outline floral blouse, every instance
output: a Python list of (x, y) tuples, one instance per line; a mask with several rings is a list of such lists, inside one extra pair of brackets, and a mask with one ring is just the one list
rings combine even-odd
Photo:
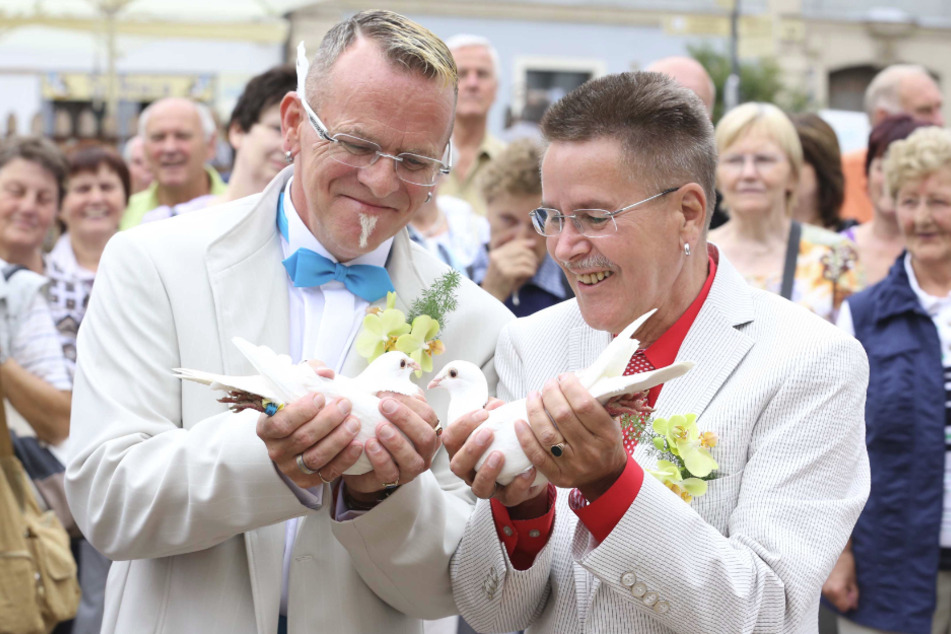
[[(865, 287), (864, 276), (859, 265), (857, 253), (853, 243), (844, 236), (813, 225), (803, 224), (791, 299), (829, 321), (834, 323), (843, 300)], [(780, 294), (782, 276), (781, 272), (773, 276), (747, 276), (747, 282), (756, 287)]]

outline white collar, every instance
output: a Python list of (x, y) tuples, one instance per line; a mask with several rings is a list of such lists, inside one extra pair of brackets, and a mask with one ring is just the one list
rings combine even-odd
[(930, 314), (934, 314), (939, 310), (951, 304), (951, 293), (943, 297), (935, 296), (929, 294), (921, 288), (915, 274), (914, 269), (911, 263), (911, 253), (906, 253), (904, 260), (904, 265), (906, 273), (908, 277), (910, 286), (918, 298), (919, 302), (925, 311)]
[[(284, 199), (284, 207), (288, 230), (288, 253), (294, 253), (300, 248), (308, 249), (328, 258), (334, 262), (338, 261), (311, 232), (301, 219), (290, 196), (291, 186), (294, 177), (288, 180), (283, 193)], [(365, 264), (383, 267), (386, 263), (392, 246), (393, 237), (390, 237), (371, 252), (361, 255), (348, 262), (347, 265), (360, 264)]]
[(94, 280), (95, 273), (79, 265), (72, 247), (68, 232), (64, 233), (57, 240), (54, 246), (47, 256), (47, 262), (53, 264), (64, 273), (79, 280)]

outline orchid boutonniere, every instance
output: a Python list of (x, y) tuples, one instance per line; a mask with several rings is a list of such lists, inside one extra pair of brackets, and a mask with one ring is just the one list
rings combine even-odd
[(375, 307), (369, 308), (355, 343), (357, 353), (371, 362), (385, 352), (396, 350), (403, 352), (419, 363), (421, 370), (416, 372), (418, 376), (433, 369), (432, 356), (445, 352), (445, 346), (438, 337), (446, 323), (447, 315), (456, 308), (455, 290), (460, 282), (460, 274), (455, 271), (450, 271), (436, 280), (412, 305), (408, 316), (395, 307), (397, 296), (392, 292), (388, 293), (385, 308)]

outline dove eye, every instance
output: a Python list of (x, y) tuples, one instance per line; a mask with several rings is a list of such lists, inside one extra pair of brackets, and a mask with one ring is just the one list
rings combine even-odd
[(403, 360), (401, 360), (400, 365), (401, 368), (405, 368), (406, 367), (406, 363), (405, 359)]
[(456, 378), (458, 375), (458, 374), (457, 370), (453, 369), (452, 368), (449, 372), (449, 376), (452, 378)]

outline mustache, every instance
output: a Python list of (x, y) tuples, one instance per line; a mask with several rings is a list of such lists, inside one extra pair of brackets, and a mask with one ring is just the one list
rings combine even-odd
[(600, 254), (596, 254), (574, 261), (558, 261), (563, 269), (572, 273), (594, 269), (616, 271), (616, 265), (606, 257)]

